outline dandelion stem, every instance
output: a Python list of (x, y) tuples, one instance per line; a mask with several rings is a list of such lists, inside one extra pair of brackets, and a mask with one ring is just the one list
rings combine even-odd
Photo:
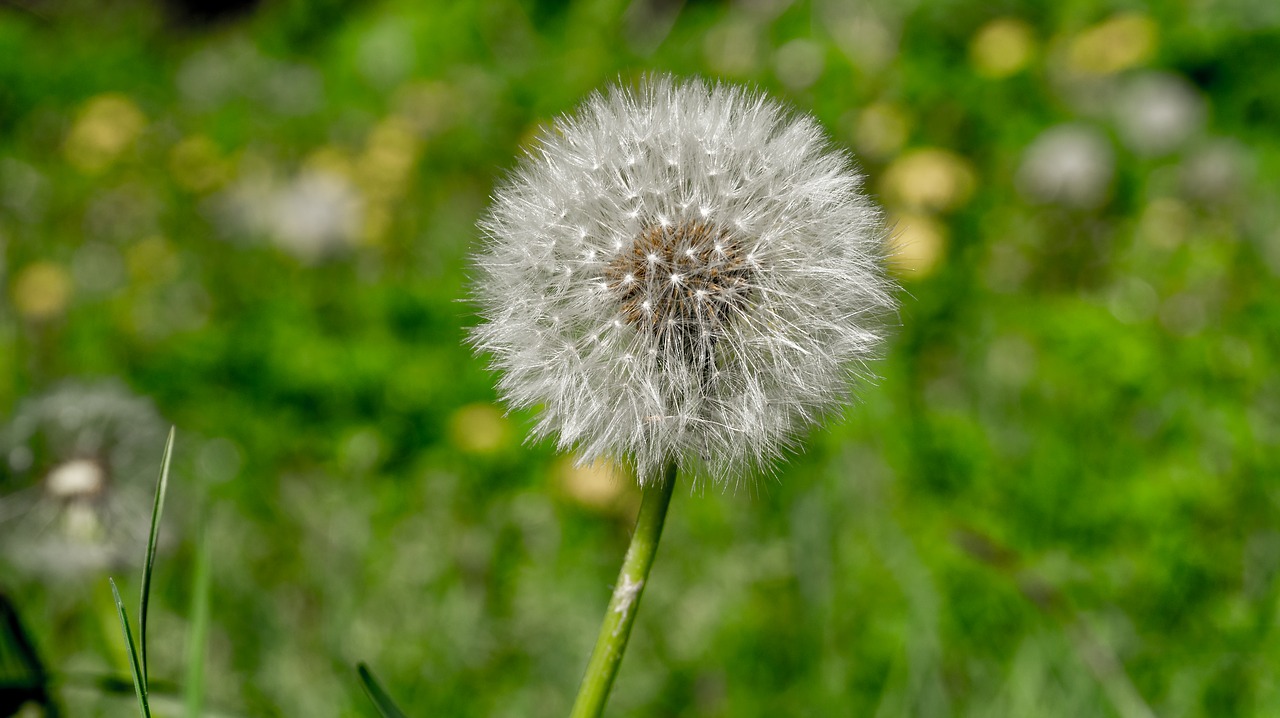
[(594, 718), (601, 716), (610, 690), (623, 656), (638, 607), (656, 552), (676, 479), (676, 467), (673, 461), (667, 465), (662, 481), (644, 488), (637, 523), (592, 654), (571, 714), (571, 718)]

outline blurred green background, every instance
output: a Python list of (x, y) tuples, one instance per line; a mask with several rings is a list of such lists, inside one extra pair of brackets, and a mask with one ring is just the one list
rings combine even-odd
[(96, 685), (128, 668), (105, 577), (115, 576), (135, 606), (151, 491), (169, 423), (180, 432), (151, 611), (151, 669), (159, 715), (178, 716), (191, 657), (194, 577), (202, 539), (213, 563), (207, 655), (199, 661), (209, 716), (372, 716), (352, 666), (366, 660), (411, 716), (555, 716), (567, 714), (630, 531), (639, 496), (626, 477), (522, 444), (531, 417), (503, 414), (483, 362), (465, 349), (467, 253), (489, 193), (539, 127), (601, 85), (657, 71), (750, 83), (815, 116), (856, 155), (895, 223), (894, 270), (903, 281), (901, 326), (847, 418), (809, 437), (806, 450), (742, 491), (679, 490), (609, 714), (643, 716), (1280, 716), (1280, 375), (1280, 6), (1260, 0), (1059, 3), (614, 0), (594, 3), (277, 0), (256, 4), (9, 0), (0, 12), (0, 581), (33, 640), (66, 716), (136, 716), (132, 693)]

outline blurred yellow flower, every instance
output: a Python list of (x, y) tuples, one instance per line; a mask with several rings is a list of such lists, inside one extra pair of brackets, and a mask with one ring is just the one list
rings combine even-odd
[(11, 290), (14, 306), (18, 313), (28, 320), (41, 321), (53, 318), (63, 313), (69, 304), (73, 290), (72, 278), (68, 271), (58, 264), (46, 261), (39, 261), (26, 266), (16, 275)]
[(1138, 234), (1145, 242), (1163, 249), (1172, 250), (1184, 242), (1190, 229), (1195, 225), (1195, 215), (1182, 201), (1168, 197), (1153, 199), (1143, 210), (1139, 221)]
[(897, 159), (886, 170), (881, 181), (882, 192), (888, 204), (913, 211), (945, 211), (955, 209), (967, 202), (975, 189), (976, 175), (969, 161), (954, 152), (939, 148), (923, 148), (910, 151)]
[(190, 191), (202, 193), (215, 189), (225, 183), (230, 175), (230, 164), (223, 158), (217, 145), (207, 137), (200, 134), (182, 139), (171, 149), (169, 157), (169, 169), (176, 183), (181, 187)]
[(1078, 73), (1100, 75), (1111, 74), (1137, 66), (1148, 60), (1154, 53), (1157, 42), (1157, 25), (1150, 17), (1139, 13), (1120, 13), (1083, 31), (1070, 41), (1067, 56), (1068, 69)]
[(891, 236), (889, 242), (889, 258), (888, 265), (891, 271), (905, 279), (919, 280), (932, 274), (942, 257), (947, 241), (947, 228), (943, 223), (926, 214), (906, 214), (890, 218)]
[(419, 81), (406, 84), (397, 90), (394, 101), (394, 105), (397, 116), (404, 118), (414, 130), (424, 137), (430, 137), (455, 125), (464, 111), (463, 106), (467, 99), (462, 91), (446, 83), (437, 81)]
[(902, 108), (891, 103), (878, 102), (867, 107), (858, 115), (854, 132), (854, 142), (860, 154), (870, 159), (885, 159), (899, 151), (907, 141), (910, 129), (910, 119)]
[(125, 261), (131, 280), (135, 282), (149, 282), (162, 283), (173, 279), (179, 272), (181, 261), (175, 249), (163, 236), (151, 236), (127, 248)]
[(367, 140), (365, 151), (358, 160), (357, 173), (359, 184), (366, 194), (375, 199), (393, 199), (401, 195), (418, 158), (420, 143), (408, 121), (399, 117), (393, 116), (384, 120), (373, 128)]
[(85, 174), (97, 174), (108, 168), (134, 143), (145, 127), (146, 118), (139, 108), (128, 98), (119, 94), (110, 93), (91, 98), (82, 108), (65, 141), (63, 149), (68, 162)]
[(730, 76), (748, 75), (754, 72), (759, 64), (758, 29), (748, 20), (731, 19), (720, 23), (712, 28), (705, 34), (703, 48), (707, 63), (719, 74)]
[(1024, 21), (1016, 18), (999, 18), (988, 23), (979, 30), (972, 40), (969, 49), (970, 60), (979, 75), (994, 79), (1008, 77), (1023, 69), (1032, 58), (1036, 49), (1036, 41), (1032, 27)]
[(364, 239), (371, 244), (378, 244), (391, 226), (391, 205), (405, 194), (421, 151), (422, 143), (409, 120), (399, 116), (391, 116), (374, 127), (368, 137), (364, 151), (358, 159), (355, 170), (358, 182), (368, 201), (364, 225)]
[(634, 513), (638, 497), (634, 482), (628, 473), (609, 461), (601, 459), (586, 465), (577, 465), (575, 457), (567, 456), (559, 460), (554, 467), (553, 482), (565, 497), (585, 508), (602, 513)]
[(346, 149), (330, 145), (325, 145), (311, 152), (302, 163), (302, 172), (315, 172), (340, 176), (345, 179), (351, 179), (355, 171), (354, 161)]
[(491, 453), (501, 448), (507, 441), (509, 434), (508, 422), (501, 410), (491, 404), (477, 403), (464, 406), (455, 411), (448, 421), (448, 435), (452, 444), (461, 451), (474, 454), (482, 454)]

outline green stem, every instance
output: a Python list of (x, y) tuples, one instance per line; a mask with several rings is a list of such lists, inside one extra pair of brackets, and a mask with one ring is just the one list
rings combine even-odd
[(669, 464), (661, 481), (643, 489), (641, 505), (635, 529), (628, 549), (594, 649), (571, 714), (571, 718), (596, 718), (602, 715), (605, 703), (623, 656), (639, 603), (657, 548), (676, 479), (676, 467), (674, 463)]

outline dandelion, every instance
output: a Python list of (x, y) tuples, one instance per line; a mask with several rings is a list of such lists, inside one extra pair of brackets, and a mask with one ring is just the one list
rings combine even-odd
[(881, 214), (861, 192), (863, 181), (847, 154), (833, 149), (817, 122), (743, 89), (658, 78), (646, 81), (637, 91), (616, 88), (590, 98), (577, 114), (562, 117), (500, 189), (482, 226), (488, 241), (477, 261), (479, 275), (474, 290), (484, 321), (473, 333), (474, 344), (491, 355), (503, 397), (514, 407), (543, 407), (535, 435), (556, 436), (560, 449), (576, 448), (584, 464), (603, 457), (633, 465), (641, 485), (656, 481), (666, 463), (728, 483), (777, 458), (802, 430), (847, 404), (851, 385), (883, 339), (882, 319), (894, 304), (882, 267), (885, 234)]
[(1184, 192), (1195, 199), (1208, 202), (1223, 202), (1242, 197), (1242, 190), (1249, 180), (1253, 170), (1252, 154), (1243, 144), (1236, 140), (1227, 138), (1217, 138), (1205, 142), (1190, 152), (1180, 167), (1180, 183)]
[(658, 543), (677, 472), (708, 476), (727, 486), (770, 464), (802, 431), (842, 407), (883, 339), (883, 318), (893, 309), (892, 286), (882, 269), (886, 233), (881, 214), (862, 193), (863, 180), (847, 154), (833, 148), (817, 122), (746, 90), (700, 82), (650, 77), (635, 91), (617, 87), (592, 96), (575, 114), (561, 117), (498, 190), (481, 226), (488, 241), (478, 257), (474, 292), (483, 320), (471, 337), (502, 374), (498, 392), (514, 407), (541, 407), (534, 436), (555, 436), (560, 449), (576, 448), (584, 464), (604, 458), (632, 465), (643, 492), (637, 524), (572, 715), (599, 716), (619, 664)]
[(8, 424), (0, 428), (0, 552), (15, 567), (28, 573), (67, 578), (86, 574), (140, 558), (147, 541), (147, 526), (136, 519), (150, 509), (155, 447), (162, 444), (163, 423), (150, 401), (132, 394), (116, 380), (94, 384), (64, 383), (47, 393), (21, 402)]
[(361, 218), (361, 197), (351, 182), (339, 174), (322, 170), (308, 170), (301, 173), (276, 193), (271, 209), (270, 230), (277, 245), (305, 261), (312, 263), (352, 246), (357, 236)]
[(214, 219), (229, 238), (265, 236), (277, 246), (305, 263), (314, 264), (337, 255), (354, 247), (364, 218), (364, 199), (352, 181), (341, 174), (323, 169), (306, 169), (282, 182), (270, 169), (251, 164), (229, 187), (211, 198), (207, 205)]
[(1106, 136), (1092, 126), (1080, 124), (1063, 124), (1045, 130), (1025, 149), (1016, 176), (1017, 187), (1026, 198), (1039, 203), (1050, 203), (1073, 208), (1092, 209), (1102, 205), (1109, 196), (1114, 173), (1114, 155)]
[(1116, 102), (1115, 117), (1119, 136), (1130, 149), (1142, 156), (1160, 156), (1177, 149), (1200, 131), (1204, 124), (1207, 110), (1205, 101), (1191, 83), (1179, 75), (1160, 72), (1148, 72), (1136, 76), (1126, 82)]

